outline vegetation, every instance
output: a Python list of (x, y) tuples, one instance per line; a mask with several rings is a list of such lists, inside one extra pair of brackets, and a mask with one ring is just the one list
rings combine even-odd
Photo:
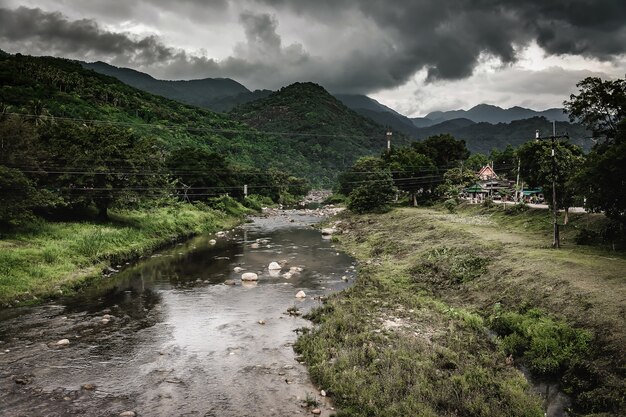
[(538, 376), (557, 378), (572, 401), (575, 415), (619, 415), (624, 409), (626, 328), (621, 318), (622, 300), (614, 295), (624, 292), (623, 270), (626, 266), (626, 258), (620, 254), (607, 259), (605, 251), (572, 244), (577, 231), (586, 226), (601, 227), (608, 220), (599, 215), (573, 214), (569, 225), (563, 229), (563, 248), (556, 254), (545, 243), (551, 216), (545, 211), (459, 206), (454, 214), (434, 209), (396, 209), (384, 215), (343, 215), (339, 239), (344, 248), (360, 259), (359, 277), (354, 286), (328, 300), (310, 316), (317, 325), (298, 339), (296, 349), (309, 366), (313, 380), (333, 396), (342, 415), (374, 415), (393, 416), (416, 415), (543, 415), (540, 401), (514, 366), (521, 363)]
[(182, 238), (204, 232), (210, 232), (231, 227), (242, 220), (242, 215), (248, 211), (231, 198), (216, 202), (216, 209), (211, 209), (201, 203), (194, 205), (182, 203), (168, 202), (165, 206), (135, 210), (117, 209), (112, 211), (107, 222), (94, 222), (96, 213), (89, 210), (81, 221), (54, 221), (34, 220), (13, 231), (3, 233), (0, 242), (0, 306), (18, 302), (32, 302), (60, 294), (71, 293), (87, 282), (100, 276), (105, 267), (140, 257)]
[[(339, 172), (351, 166), (356, 159), (362, 156), (377, 154), (384, 146), (386, 135), (386, 129), (349, 109), (320, 86), (312, 83), (295, 83), (276, 92), (263, 99), (241, 105), (229, 113), (232, 117), (260, 130), (279, 133), (284, 148), (276, 154), (276, 158), (287, 158), (294, 173), (308, 178), (319, 185), (332, 186)], [(410, 140), (402, 135), (394, 135), (394, 143), (407, 144)], [(301, 156), (295, 159), (284, 153), (293, 152)], [(309, 175), (315, 171), (315, 177)]]

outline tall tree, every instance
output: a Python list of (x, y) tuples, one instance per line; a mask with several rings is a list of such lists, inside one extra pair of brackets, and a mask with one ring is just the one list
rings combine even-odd
[(177, 182), (176, 187), (180, 196), (189, 200), (205, 200), (209, 197), (232, 192), (237, 184), (235, 174), (222, 156), (203, 148), (187, 146), (172, 151), (166, 162), (172, 176)]
[(618, 133), (618, 124), (626, 118), (626, 79), (604, 80), (597, 77), (588, 77), (576, 84), (580, 91), (578, 95), (572, 94), (569, 101), (564, 102), (565, 108), (569, 115), (571, 121), (578, 121), (592, 131), (596, 137), (612, 140)]
[(410, 201), (412, 205), (417, 206), (417, 198), (418, 194), (428, 195), (432, 194), (434, 186), (438, 183), (439, 176), (438, 171), (433, 161), (427, 156), (418, 152), (412, 147), (393, 148), (390, 152), (383, 153), (382, 157), (391, 173), (395, 184), (398, 189), (408, 192), (410, 197)]
[(464, 140), (458, 140), (449, 134), (441, 134), (426, 138), (425, 140), (419, 142), (415, 142), (411, 145), (415, 151), (427, 156), (432, 159), (438, 168), (447, 169), (457, 164), (458, 162), (466, 160), (470, 155)]
[(586, 197), (586, 207), (592, 211), (603, 212), (610, 218), (619, 221), (622, 225), (626, 225), (626, 80), (622, 79), (604, 81), (600, 78), (590, 77), (583, 80), (576, 85), (581, 89), (578, 95), (571, 95), (569, 100), (564, 103), (567, 110), (570, 114), (570, 118), (578, 119), (599, 139), (588, 156), (585, 163), (576, 179), (576, 186), (579, 192)]
[(85, 126), (62, 122), (49, 126), (42, 131), (41, 140), (52, 159), (47, 163), (54, 167), (47, 179), (49, 186), (56, 187), (70, 206), (94, 204), (98, 210), (98, 217), (103, 220), (108, 219), (108, 210), (114, 203), (133, 200), (163, 193), (167, 185), (163, 168), (164, 156), (154, 140), (142, 138), (131, 130), (104, 125)]
[(356, 161), (351, 172), (359, 172), (364, 174), (359, 180), (351, 184), (351, 190), (348, 196), (348, 208), (357, 213), (378, 212), (382, 212), (387, 210), (392, 199), (396, 192), (391, 174), (384, 164), (379, 158), (367, 157), (363, 157)]
[[(530, 186), (543, 188), (544, 192), (552, 191), (553, 179), (556, 186), (557, 208), (562, 208), (566, 210), (566, 223), (568, 209), (573, 205), (576, 194), (576, 187), (574, 187), (574, 180), (584, 163), (584, 156), (581, 148), (566, 142), (556, 142), (554, 158), (551, 152), (551, 143), (543, 141), (530, 141), (518, 148), (517, 153), (521, 160), (520, 175)], [(556, 177), (552, 173), (552, 168), (553, 158), (556, 165)], [(552, 200), (548, 198), (548, 203), (552, 206)]]

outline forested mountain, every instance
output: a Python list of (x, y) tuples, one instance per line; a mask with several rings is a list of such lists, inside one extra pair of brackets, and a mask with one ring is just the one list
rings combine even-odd
[[(319, 85), (312, 83), (295, 83), (280, 90), (263, 99), (238, 106), (229, 113), (233, 118), (263, 131), (284, 132), (282, 136), (286, 147), (295, 149), (299, 152), (306, 155), (312, 160), (320, 162), (322, 177), (329, 178), (339, 169), (347, 169), (357, 156), (380, 153), (386, 146), (386, 135), (387, 129), (380, 125), (348, 108)], [(411, 140), (404, 135), (394, 133), (393, 140), (394, 144), (407, 144)]]
[(537, 111), (517, 106), (506, 109), (497, 106), (485, 104), (480, 104), (468, 110), (440, 111), (431, 112), (424, 118), (418, 118), (414, 119), (414, 124), (418, 127), (428, 127), (426, 123), (437, 124), (449, 120), (461, 118), (465, 118), (473, 121), (477, 123), (484, 122), (495, 124), (496, 123), (509, 123), (516, 120), (528, 119), (535, 117), (544, 117), (551, 121), (568, 121), (568, 116), (564, 113), (563, 109), (555, 108), (542, 111)]
[[(515, 147), (535, 138), (535, 130), (539, 130), (542, 136), (546, 136), (552, 134), (552, 122), (543, 117), (533, 117), (533, 118), (514, 121), (506, 123), (493, 124), (485, 122), (477, 123), (465, 118), (449, 120), (433, 126), (422, 128), (416, 130), (416, 139), (421, 140), (433, 135), (448, 133), (459, 139), (465, 140), (469, 151), (488, 154), (493, 149), (503, 150), (509, 144)], [(592, 135), (580, 125), (567, 122), (556, 122), (556, 130), (558, 134), (567, 133), (570, 137), (570, 142), (580, 146), (586, 151), (590, 149), (593, 144), (588, 138)]]
[[(320, 87), (312, 84), (298, 84), (285, 88), (269, 97), (244, 106), (229, 115), (219, 114), (141, 91), (114, 78), (84, 68), (77, 62), (57, 58), (16, 55), (0, 55), (0, 104), (5, 115), (20, 114), (23, 119), (47, 121), (75, 120), (77, 124), (109, 124), (125, 127), (142, 136), (155, 138), (166, 151), (187, 146), (197, 147), (218, 153), (234, 166), (264, 169), (275, 168), (279, 171), (305, 177), (318, 184), (329, 185), (340, 170), (350, 166), (355, 159), (362, 155), (379, 153), (385, 146), (385, 129), (351, 111)], [(257, 130), (274, 131), (278, 133), (266, 134)], [(407, 140), (396, 134), (393, 140)]]
[[(243, 85), (229, 78), (211, 78), (191, 80), (158, 80), (145, 73), (127, 68), (119, 68), (103, 62), (99, 61), (91, 63), (81, 63), (84, 67), (105, 75), (112, 76), (125, 83), (136, 88), (158, 95), (185, 103), (214, 110), (214, 103), (224, 99), (239, 96), (247, 96), (252, 93)], [(249, 100), (254, 100), (259, 96), (250, 96)]]

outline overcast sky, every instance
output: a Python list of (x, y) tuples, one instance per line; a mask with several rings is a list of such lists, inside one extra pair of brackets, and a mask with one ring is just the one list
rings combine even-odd
[(466, 109), (482, 102), (507, 107), (518, 105), (538, 109), (557, 107), (576, 89), (575, 83), (585, 77), (624, 78), (626, 71), (626, 0), (414, 0), (410, 1), (346, 0), (0, 0), (0, 49), (13, 53), (44, 54), (92, 61), (101, 59), (114, 65), (133, 68), (163, 79), (184, 79), (214, 77), (231, 77), (251, 89), (263, 88), (274, 89), (298, 81), (315, 81), (333, 92), (366, 94), (408, 116), (419, 116), (433, 110)]

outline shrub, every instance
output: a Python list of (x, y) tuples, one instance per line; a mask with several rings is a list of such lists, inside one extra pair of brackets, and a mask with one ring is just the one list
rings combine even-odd
[(597, 232), (584, 228), (579, 230), (574, 238), (576, 245), (592, 245), (599, 242), (600, 238), (600, 234)]
[(389, 204), (395, 193), (392, 180), (389, 177), (389, 180), (382, 183), (373, 183), (359, 186), (352, 191), (349, 196), (348, 208), (354, 212), (359, 214), (371, 212), (384, 212), (389, 210)]
[(531, 309), (524, 313), (508, 312), (501, 313), (498, 309), (489, 319), (491, 327), (502, 339), (501, 348), (505, 354), (511, 354), (523, 357), (531, 371), (541, 375), (553, 375), (566, 369), (581, 360), (588, 352), (591, 337), (586, 331), (572, 328), (565, 322), (548, 317), (541, 311), (537, 309)]
[(488, 197), (483, 201), (482, 206), (486, 208), (490, 208), (494, 206), (494, 203), (492, 198)]
[(454, 213), (458, 205), (457, 201), (455, 199), (451, 198), (449, 199), (448, 199), (443, 203), (445, 208), (451, 213)]

